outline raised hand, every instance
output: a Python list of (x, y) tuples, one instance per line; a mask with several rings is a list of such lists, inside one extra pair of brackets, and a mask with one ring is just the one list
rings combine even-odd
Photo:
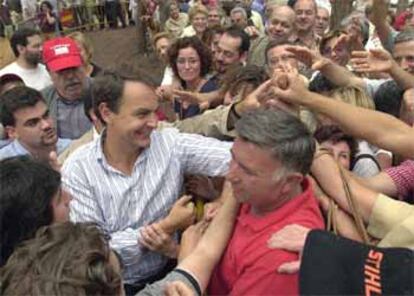
[(205, 94), (196, 92), (174, 89), (173, 91), (173, 95), (177, 97), (180, 102), (191, 104), (198, 104), (201, 110), (206, 109), (211, 105), (208, 98)]
[(246, 112), (257, 109), (261, 106), (261, 102), (266, 100), (266, 97), (268, 97), (270, 93), (269, 92), (271, 88), (272, 82), (271, 80), (267, 80), (242, 100), (235, 105), (235, 109), (237, 113), (237, 114), (241, 115)]
[[(274, 249), (281, 249), (293, 252), (297, 252), (301, 258), (301, 256), (305, 242), (307, 236), (311, 229), (296, 224), (292, 224), (286, 226), (271, 236), (268, 241), (268, 247)], [(282, 264), (278, 269), (278, 272), (290, 274), (298, 272), (300, 267), (300, 258), (299, 260)]]
[(175, 202), (167, 217), (161, 221), (161, 225), (164, 231), (168, 233), (172, 233), (178, 230), (182, 230), (186, 229), (189, 225), (193, 224), (195, 220), (195, 207), (191, 200), (192, 197), (188, 195), (184, 195), (179, 199)]
[(374, 72), (387, 72), (391, 71), (394, 61), (390, 53), (382, 49), (372, 49), (369, 51), (353, 51), (351, 61), (354, 71), (359, 72), (369, 73)]
[(305, 95), (308, 91), (305, 83), (302, 77), (297, 73), (291, 72), (293, 73), (285, 73), (281, 74), (273, 85), (273, 93), (276, 98), (289, 105), (300, 105), (307, 99)]
[(318, 51), (312, 50), (306, 47), (302, 46), (288, 46), (287, 45), (286, 50), (294, 54), (297, 60), (301, 62), (307, 66), (308, 67), (314, 70), (319, 70), (329, 62), (329, 61), (322, 56), (320, 54)]

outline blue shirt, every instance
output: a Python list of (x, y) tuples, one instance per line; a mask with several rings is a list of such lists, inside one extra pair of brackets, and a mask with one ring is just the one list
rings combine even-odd
[[(30, 153), (18, 140), (14, 140), (11, 142), (0, 150), (0, 160), (11, 157), (19, 156), (24, 155), (30, 155)], [(59, 138), (56, 145), (58, 155), (64, 151), (69, 145), (72, 141), (69, 139), (61, 139)]]

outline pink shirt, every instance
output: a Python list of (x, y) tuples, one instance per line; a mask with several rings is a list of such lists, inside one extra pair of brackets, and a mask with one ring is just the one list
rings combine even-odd
[(243, 203), (238, 216), (233, 234), (221, 261), (212, 275), (208, 295), (298, 295), (299, 291), (298, 280), (298, 274), (286, 275), (277, 273), (278, 267), (283, 263), (298, 260), (298, 254), (281, 250), (267, 248), (267, 242), (271, 235), (287, 225), (295, 223), (311, 228), (324, 228), (324, 222), (317, 202), (307, 178), (303, 184), (304, 192), (271, 213), (262, 217), (255, 216), (250, 213), (250, 205)]
[(406, 200), (409, 199), (413, 200), (414, 196), (414, 160), (405, 160), (401, 165), (394, 167), (389, 168), (384, 171), (391, 177), (397, 188), (398, 194), (401, 198)]

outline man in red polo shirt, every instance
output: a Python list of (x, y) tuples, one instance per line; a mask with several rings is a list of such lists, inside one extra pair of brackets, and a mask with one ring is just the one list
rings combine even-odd
[(324, 223), (311, 187), (306, 175), (309, 171), (313, 158), (316, 143), (307, 129), (296, 117), (281, 111), (261, 110), (243, 115), (236, 125), (238, 135), (232, 148), (232, 160), (227, 177), (232, 184), (235, 197), (242, 203), (232, 237), (223, 256), (210, 281), (209, 295), (298, 295), (298, 274), (281, 274), (276, 271), (281, 264), (297, 260), (297, 254), (281, 250), (271, 249), (266, 244), (272, 234), (289, 224), (298, 224), (311, 228), (324, 228)]

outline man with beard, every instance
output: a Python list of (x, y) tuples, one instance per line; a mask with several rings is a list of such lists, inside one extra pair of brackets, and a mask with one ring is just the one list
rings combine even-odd
[(61, 153), (70, 144), (70, 140), (58, 139), (54, 125), (49, 113), (47, 106), (41, 94), (37, 91), (31, 88), (24, 86), (18, 86), (3, 94), (1, 98), (2, 106), (0, 116), (1, 122), (10, 137), (13, 141), (9, 144), (0, 150), (0, 159), (22, 155), (30, 155), (34, 158), (44, 160), (49, 160), (51, 152)]
[(249, 51), (248, 62), (250, 64), (257, 65), (263, 67), (265, 64), (265, 50), (270, 41), (274, 40), (281, 43), (288, 41), (293, 39), (295, 35), (295, 26), (296, 16), (294, 11), (288, 6), (275, 6), (272, 10), (269, 16), (268, 20), (266, 24), (266, 29), (267, 35), (259, 37), (253, 42), (251, 47)]
[(89, 95), (89, 90), (90, 82), (87, 77), (81, 55), (78, 47), (73, 39), (66, 37), (60, 37), (45, 41), (43, 49), (43, 60), (45, 62), (53, 83), (53, 85), (41, 91), (46, 101), (52, 117), (55, 121), (59, 138), (77, 139), (91, 128), (91, 124), (84, 112), (83, 99), (83, 95)]
[(51, 79), (44, 65), (40, 64), (42, 48), (42, 40), (38, 31), (30, 28), (23, 28), (16, 31), (11, 38), (11, 46), (14, 53), (17, 58), (15, 62), (12, 63), (0, 70), (0, 76), (7, 74), (15, 74), (22, 78), (25, 84), (30, 87), (40, 90), (52, 84)]

